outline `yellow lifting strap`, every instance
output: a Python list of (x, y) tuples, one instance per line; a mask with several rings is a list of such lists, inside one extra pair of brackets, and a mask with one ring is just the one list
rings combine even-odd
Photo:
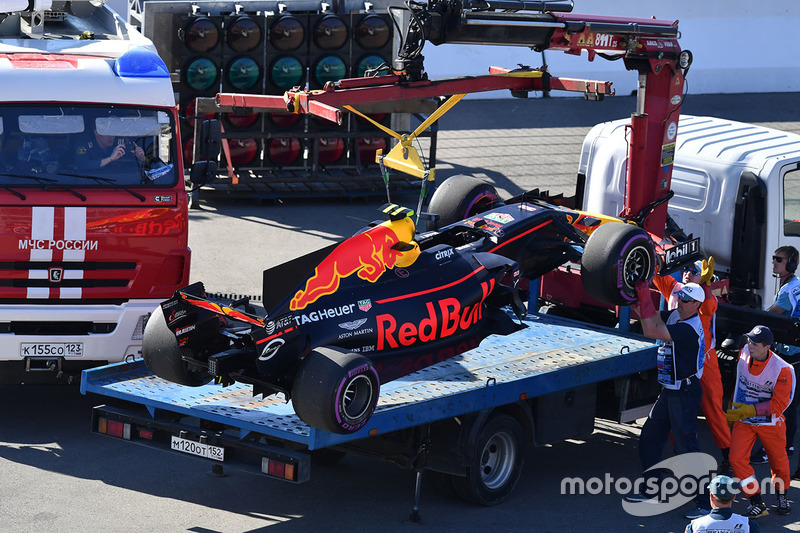
[(417, 151), (413, 145), (413, 140), (418, 136), (463, 98), (466, 94), (457, 94), (452, 96), (411, 133), (407, 135), (401, 135), (382, 125), (348, 105), (342, 106), (347, 110), (363, 118), (386, 133), (394, 137), (400, 141), (384, 156), (382, 150), (376, 151), (376, 163), (382, 163), (388, 167), (421, 179), (435, 181), (435, 169), (426, 169)]

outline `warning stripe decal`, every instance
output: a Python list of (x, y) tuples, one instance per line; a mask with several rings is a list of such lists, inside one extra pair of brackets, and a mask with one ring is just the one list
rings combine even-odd
[[(86, 241), (87, 211), (85, 207), (69, 207), (57, 208), (49, 206), (32, 207), (31, 232), (31, 239), (50, 242), (60, 239), (72, 241)], [(56, 261), (81, 262), (85, 261), (85, 250), (79, 249), (70, 249), (61, 250), (49, 248), (30, 248), (30, 262), (52, 262)], [(82, 289), (78, 287), (67, 287), (50, 289), (46, 287), (28, 287), (27, 292), (27, 299), (47, 299), (51, 298), (72, 299), (78, 299), (82, 297)], [(49, 271), (42, 269), (30, 269), (28, 275), (29, 279), (49, 279)], [(63, 278), (78, 279), (83, 279), (83, 270), (71, 269), (64, 272)]]

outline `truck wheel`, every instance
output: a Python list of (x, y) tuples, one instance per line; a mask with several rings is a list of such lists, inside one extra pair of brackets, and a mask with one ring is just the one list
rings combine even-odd
[(515, 418), (506, 414), (499, 414), (489, 419), (480, 431), (474, 447), (467, 458), (467, 476), (452, 476), (453, 488), (460, 499), (469, 503), (490, 506), (500, 503), (509, 496), (520, 478), (524, 464), (523, 445), (524, 440), (522, 426)]
[(636, 301), (635, 283), (641, 280), (649, 283), (655, 274), (656, 260), (654, 245), (648, 234), (643, 230), (630, 224), (610, 222), (602, 225), (591, 234), (584, 248), (581, 264), (581, 275), (583, 288), (592, 298), (611, 305), (628, 305)]
[[(481, 212), (485, 211), (493, 206), (502, 204), (502, 200), (493, 186), (474, 177), (465, 175), (455, 175), (446, 179), (435, 191), (431, 198), (428, 208), (429, 213), (439, 214), (438, 227), (442, 227), (459, 221)], [(428, 222), (428, 231), (433, 230), (433, 224)]]
[(353, 433), (365, 425), (372, 415), (377, 404), (380, 386), (378, 376), (370, 360), (358, 354), (342, 352), (331, 348), (317, 348), (307, 355), (295, 377), (292, 389), (292, 401), (296, 414), (305, 422), (313, 427), (334, 433), (345, 434)]
[(142, 348), (142, 353), (144, 361), (149, 370), (159, 377), (172, 382), (187, 386), (200, 386), (210, 382), (213, 376), (204, 371), (200, 372), (190, 370), (188, 363), (180, 356), (188, 350), (180, 347), (174, 333), (168, 327), (160, 304), (153, 312), (147, 322), (144, 332)]

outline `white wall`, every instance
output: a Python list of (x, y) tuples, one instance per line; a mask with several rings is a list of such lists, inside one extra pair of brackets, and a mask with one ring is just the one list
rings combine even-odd
[[(687, 77), (688, 91), (693, 94), (711, 93), (788, 92), (800, 91), (800, 1), (796, 0), (678, 0), (606, 0), (599, 2), (576, 0), (574, 13), (609, 15), (679, 20), (681, 48), (693, 51), (694, 63)], [(519, 63), (540, 67), (543, 55), (524, 48), (506, 47), (445, 45), (434, 47), (428, 43), (424, 48), (425, 64), (431, 78), (435, 79), (487, 73), (490, 65), (513, 68)], [(625, 71), (621, 62), (609, 62), (598, 58), (590, 64), (585, 54), (579, 58), (550, 50), (544, 54), (550, 71), (555, 76), (588, 78), (612, 81), (618, 94), (629, 94), (636, 89), (636, 73)], [(506, 97), (508, 92), (499, 92), (488, 96)]]
[[(681, 48), (692, 50), (694, 62), (687, 78), (689, 93), (800, 92), (800, 0), (673, 0), (669, 2), (656, 0), (575, 0), (574, 13), (667, 19), (679, 21)], [(514, 68), (519, 63), (537, 67), (542, 65), (542, 54), (518, 47), (447, 45), (436, 47), (429, 43), (424, 47), (425, 65), (431, 79), (437, 79), (487, 73), (490, 65)], [(620, 62), (609, 62), (599, 58), (589, 64), (586, 55), (579, 57), (551, 51), (544, 53), (551, 73), (556, 76), (574, 77), (612, 81), (618, 95), (629, 94), (636, 90), (636, 73), (626, 71)], [(127, 0), (110, 0), (108, 4), (125, 18), (127, 11)], [(508, 97), (507, 90), (490, 94), (486, 93), (475, 97)], [(376, 7), (387, 1), (393, 5), (402, 3), (389, 0), (375, 0)]]

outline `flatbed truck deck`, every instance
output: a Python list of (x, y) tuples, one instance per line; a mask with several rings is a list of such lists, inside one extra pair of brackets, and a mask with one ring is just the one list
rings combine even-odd
[[(590, 433), (593, 426), (595, 384), (654, 369), (657, 353), (653, 342), (635, 335), (544, 314), (534, 314), (524, 319), (525, 328), (511, 335), (491, 335), (479, 347), (382, 385), (377, 410), (367, 425), (356, 433), (345, 435), (329, 433), (304, 424), (281, 395), (254, 398), (248, 385), (184, 387), (154, 376), (140, 360), (87, 370), (82, 375), (81, 393), (109, 397), (108, 405), (95, 407), (91, 431), (124, 438), (140, 444), (192, 453), (235, 467), (255, 471), (296, 482), (309, 480), (312, 452), (328, 448), (386, 458), (419, 470), (426, 468), (459, 476), (468, 468), (470, 452), (464, 452), (467, 464), (452, 463), (451, 450), (464, 448), (448, 424), (455, 419), (460, 427), (472, 426), (462, 421), (487, 421), (495, 411), (517, 416), (528, 442), (544, 443), (554, 435), (543, 427), (552, 420), (556, 425), (574, 417), (583, 420), (579, 433)], [(290, 465), (292, 479), (269, 472), (269, 461)], [(192, 451), (173, 444), (175, 438), (198, 444)], [(557, 399), (548, 403), (547, 416), (535, 407), (543, 398)], [(585, 394), (563, 396), (575, 390), (588, 390), (591, 397), (587, 405)], [(407, 461), (401, 459), (402, 442), (408, 446)], [(420, 450), (425, 451), (425, 461), (420, 461)], [(585, 427), (588, 408), (590, 425)], [(203, 451), (204, 446), (217, 451)]]

